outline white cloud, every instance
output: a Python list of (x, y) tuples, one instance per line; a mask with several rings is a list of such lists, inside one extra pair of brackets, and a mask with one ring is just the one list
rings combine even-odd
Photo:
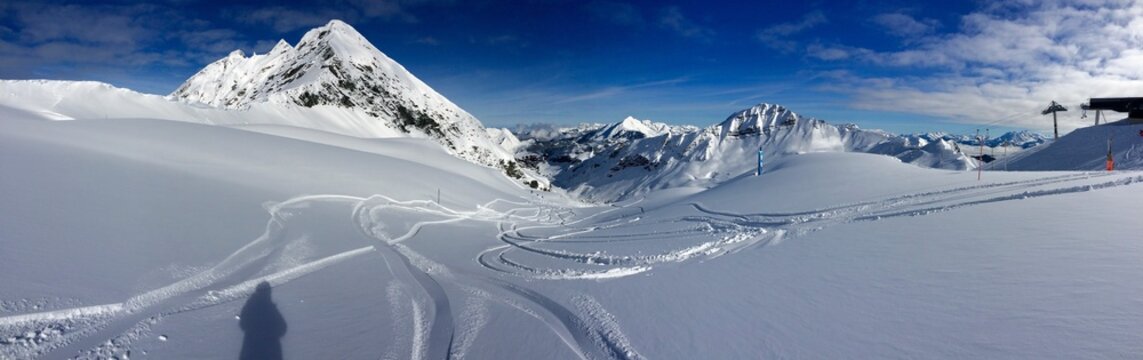
[(817, 26), (828, 22), (828, 20), (821, 11), (815, 11), (809, 13), (802, 17), (799, 21), (774, 25), (758, 31), (756, 34), (756, 39), (769, 47), (785, 52), (792, 52), (796, 50), (798, 45), (796, 41), (791, 40), (792, 36)]
[(808, 57), (829, 61), (846, 60), (852, 58), (860, 58), (869, 56), (871, 51), (860, 48), (837, 45), (825, 45), (818, 43), (807, 46), (806, 53)]
[(901, 13), (887, 13), (875, 16), (871, 20), (876, 24), (884, 28), (889, 34), (906, 39), (911, 39), (930, 34), (934, 32), (940, 25), (939, 21), (932, 19), (917, 19), (907, 14)]
[(1055, 100), (1075, 110), (1061, 116), (1062, 127), (1073, 128), (1088, 123), (1079, 117), (1078, 105), (1091, 97), (1128, 96), (1143, 96), (1143, 5), (1135, 1), (1091, 1), (1013, 2), (990, 6), (963, 17), (957, 33), (925, 35), (909, 48), (898, 51), (876, 51), (839, 45), (814, 49), (806, 54), (826, 61), (855, 57), (874, 65), (912, 72), (916, 76), (889, 78), (850, 76), (837, 79), (830, 89), (850, 94), (855, 108), (873, 110), (898, 111), (943, 117), (970, 123), (991, 123), (1003, 118), (1005, 126), (1045, 129), (1051, 125), (1038, 114), (1050, 101)]
[(671, 6), (663, 9), (659, 21), (660, 25), (665, 28), (669, 29), (684, 37), (705, 41), (711, 41), (715, 33), (713, 30), (698, 24), (686, 17), (677, 6)]

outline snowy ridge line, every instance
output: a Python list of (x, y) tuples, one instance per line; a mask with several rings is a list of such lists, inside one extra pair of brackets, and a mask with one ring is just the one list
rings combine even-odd
[[(730, 115), (720, 122), (704, 128), (663, 125), (663, 130), (648, 131), (633, 121), (625, 120), (618, 124), (583, 127), (576, 129), (544, 130), (519, 128), (518, 134), (527, 140), (516, 147), (519, 154), (548, 160), (540, 163), (542, 170), (553, 177), (553, 183), (583, 198), (601, 201), (621, 201), (640, 197), (652, 191), (683, 187), (711, 188), (752, 172), (756, 165), (751, 154), (762, 148), (770, 159), (783, 158), (797, 154), (819, 152), (847, 152), (877, 154), (922, 167), (961, 170), (975, 169), (975, 163), (954, 144), (943, 139), (923, 139), (917, 136), (896, 135), (876, 130), (864, 130), (852, 125), (830, 124), (818, 119), (800, 116), (779, 105), (763, 103)], [(613, 136), (613, 129), (623, 128), (626, 136)], [(563, 159), (579, 160), (572, 163)]]

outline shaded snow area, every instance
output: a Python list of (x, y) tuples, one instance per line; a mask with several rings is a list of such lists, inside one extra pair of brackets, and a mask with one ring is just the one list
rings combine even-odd
[(705, 188), (679, 187), (604, 206), (583, 204), (545, 192), (533, 192), (496, 170), (455, 158), (429, 139), (364, 139), (284, 125), (226, 127), (148, 119), (49, 121), (54, 116), (3, 107), (0, 126), (0, 358), (235, 358), (243, 354), (279, 354), (288, 359), (471, 359), (972, 358), (1124, 358), (1143, 353), (1143, 244), (1136, 210), (1143, 201), (1143, 172), (984, 172), (982, 182), (974, 172), (916, 167), (891, 156), (840, 152), (789, 152), (771, 161), (762, 176), (739, 175)]

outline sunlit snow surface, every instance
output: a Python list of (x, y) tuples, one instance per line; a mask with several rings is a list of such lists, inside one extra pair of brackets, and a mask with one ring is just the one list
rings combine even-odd
[(0, 132), (0, 358), (237, 358), (248, 335), (239, 327), (240, 315), (260, 282), (271, 284), (273, 302), (289, 328), (279, 342), (285, 358), (588, 358), (1119, 358), (1143, 352), (1143, 249), (1137, 210), (1143, 201), (1143, 172), (985, 172), (979, 182), (976, 173), (922, 169), (883, 155), (818, 153), (786, 157), (769, 165), (763, 176), (741, 176), (708, 190), (674, 189), (611, 205), (583, 205), (549, 193), (532, 193), (493, 170), (456, 159), (424, 139), (367, 140), (285, 126), (224, 127), (157, 120), (44, 121), (43, 116), (3, 107)]

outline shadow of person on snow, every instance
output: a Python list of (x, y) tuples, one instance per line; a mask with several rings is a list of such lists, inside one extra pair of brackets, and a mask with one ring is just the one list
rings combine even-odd
[(283, 359), (280, 339), (287, 333), (287, 325), (271, 296), (271, 285), (263, 280), (256, 288), (241, 310), (239, 325), (245, 334), (239, 360), (278, 360)]

